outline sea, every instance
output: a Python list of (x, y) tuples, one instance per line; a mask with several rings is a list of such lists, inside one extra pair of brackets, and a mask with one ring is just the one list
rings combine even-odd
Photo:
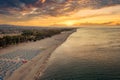
[(50, 58), (45, 70), (42, 75), (39, 79), (42, 80), (120, 80), (120, 27), (80, 27), (82, 28), (78, 28), (74, 33), (70, 35), (66, 41), (53, 52)]

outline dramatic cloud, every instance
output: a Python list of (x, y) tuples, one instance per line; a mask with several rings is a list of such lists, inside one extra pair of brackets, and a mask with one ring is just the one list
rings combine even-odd
[[(17, 21), (24, 21), (28, 20), (28, 21), (32, 19), (32, 20), (35, 19), (37, 20), (48, 17), (55, 17), (57, 18), (61, 16), (70, 16), (69, 20), (71, 17), (71, 15), (76, 15), (79, 17), (77, 18), (86, 18), (90, 17), (99, 16), (105, 14), (103, 15), (108, 14), (106, 15), (114, 14), (118, 14), (120, 11), (118, 8), (115, 8), (115, 10), (108, 10), (108, 12), (104, 11), (105, 12), (101, 11), (98, 10), (102, 10), (103, 8), (107, 8), (112, 6), (116, 6), (120, 8), (118, 5), (120, 5), (120, 0), (0, 0), (0, 18), (3, 18), (4, 20)], [(73, 18), (72, 16), (72, 19), (77, 19), (76, 18), (76, 16)], [(97, 10), (100, 13), (96, 14)], [(87, 12), (84, 11), (84, 9), (88, 9), (86, 10)]]
[(53, 16), (62, 15), (75, 10), (83, 8), (94, 8), (92, 9), (100, 8), (104, 7), (109, 6), (120, 4), (120, 0), (0, 0), (0, 14), (14, 14), (14, 15), (19, 12), (20, 13), (22, 14), (20, 15), (34, 15), (32, 16), (41, 15), (49, 15)]

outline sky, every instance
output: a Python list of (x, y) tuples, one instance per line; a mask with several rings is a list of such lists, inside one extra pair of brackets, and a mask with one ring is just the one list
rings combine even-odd
[(115, 26), (120, 25), (120, 0), (0, 0), (0, 24), (9, 24), (13, 25), (32, 26), (79, 26), (86, 25), (84, 26), (95, 25), (106, 25)]

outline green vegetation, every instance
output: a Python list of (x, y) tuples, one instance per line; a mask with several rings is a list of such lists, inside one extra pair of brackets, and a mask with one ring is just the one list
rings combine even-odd
[(13, 36), (5, 36), (1, 38), (0, 39), (0, 48), (6, 47), (7, 46), (16, 44), (24, 42), (33, 41), (35, 41), (43, 39), (47, 37), (50, 37), (57, 34), (61, 33), (63, 31), (72, 30), (70, 29), (46, 29), (42, 30), (23, 30), (21, 35)]

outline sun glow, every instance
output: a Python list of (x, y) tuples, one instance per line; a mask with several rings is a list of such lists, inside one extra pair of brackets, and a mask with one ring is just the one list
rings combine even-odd
[(68, 26), (73, 26), (75, 22), (73, 21), (67, 21), (63, 23)]
[[(30, 9), (33, 11), (27, 12), (23, 12), (21, 16), (19, 16), (19, 18), (11, 16), (7, 17), (5, 15), (1, 16), (0, 15), (1, 21), (0, 19), (0, 24), (6, 23), (7, 24), (18, 25), (31, 26), (31, 25), (38, 26), (64, 26), (62, 27), (67, 26), (79, 26), (88, 25), (86, 26), (91, 25), (114, 25), (112, 26), (120, 25), (120, 6), (118, 5), (116, 6), (108, 7), (97, 9), (91, 9), (87, 8), (82, 10), (82, 9), (77, 11), (73, 11), (69, 16), (64, 15), (54, 16), (45, 15), (41, 16), (36, 16), (35, 17), (36, 13), (35, 11), (39, 9), (37, 8)], [(34, 15), (34, 16), (29, 18), (30, 15), (31, 17), (33, 13)], [(42, 0), (40, 1), (44, 1), (46, 0)], [(15, 20), (17, 21), (14, 21)]]

